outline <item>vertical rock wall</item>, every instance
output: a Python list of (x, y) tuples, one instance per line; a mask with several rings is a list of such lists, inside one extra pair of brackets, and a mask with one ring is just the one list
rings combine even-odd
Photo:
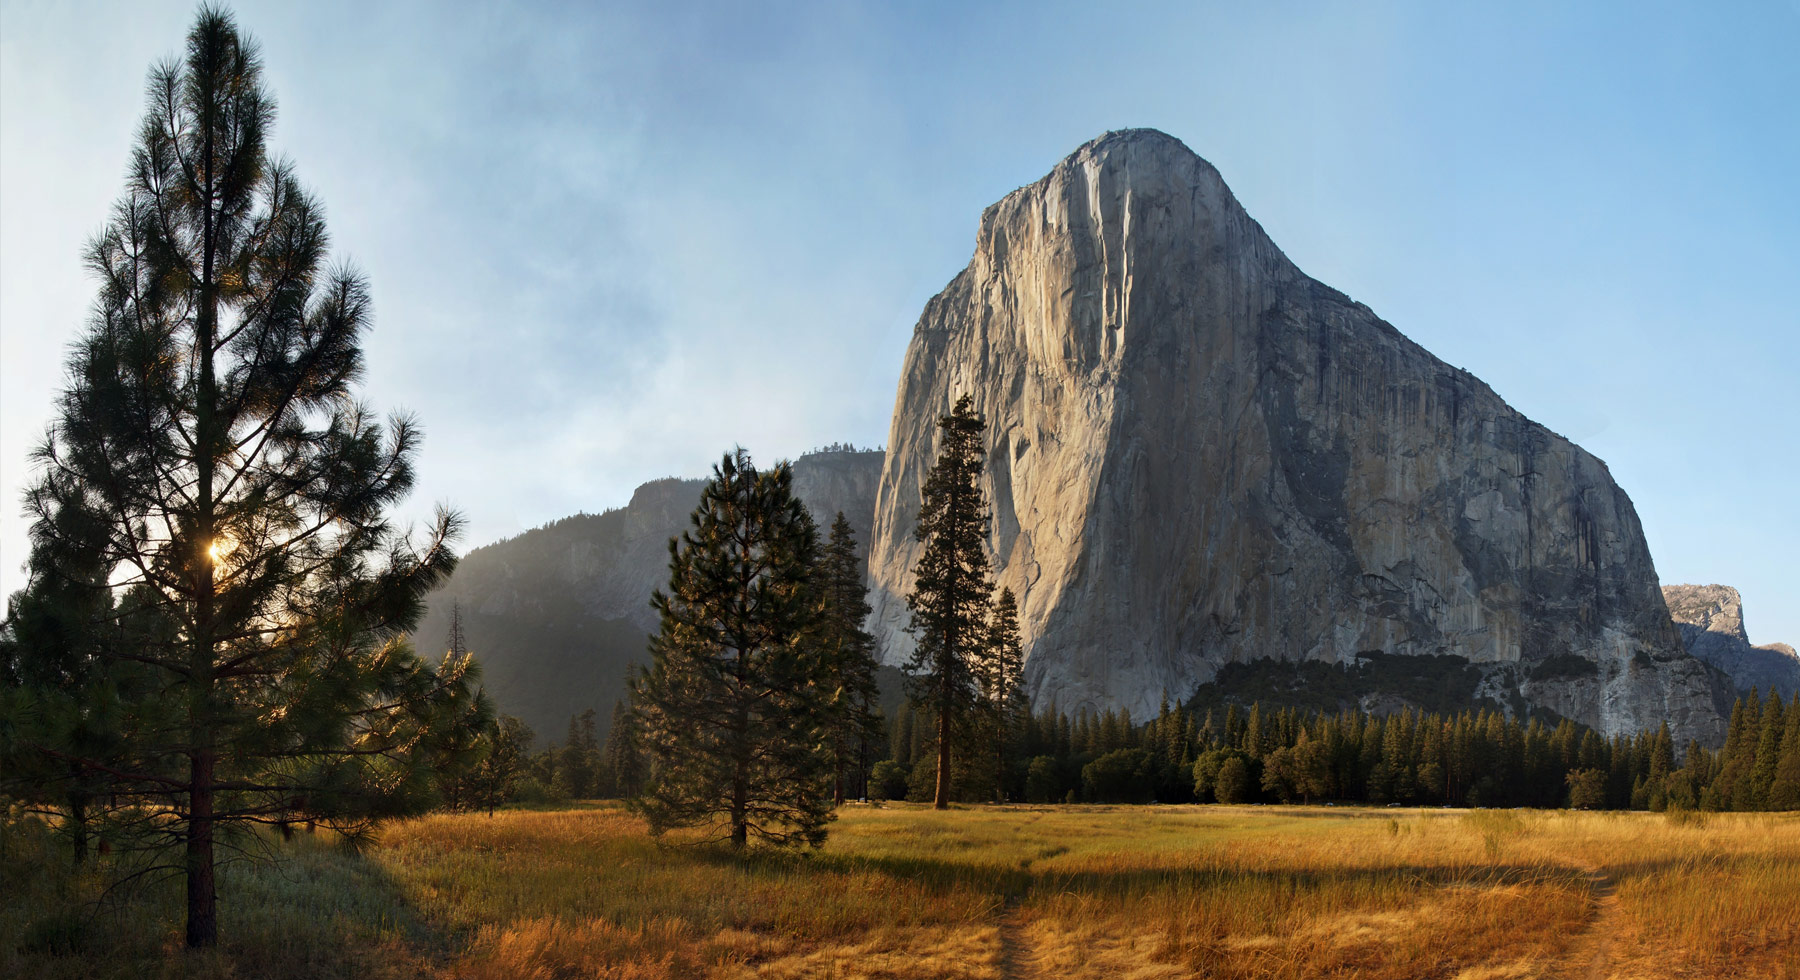
[(1516, 412), (1476, 377), (1442, 363), (1361, 305), (1300, 273), (1247, 215), (1211, 166), (1169, 136), (1144, 130), (1107, 134), (983, 213), (972, 263), (927, 305), (906, 356), (874, 514), (872, 626), (892, 663), (911, 651), (904, 598), (920, 546), (912, 539), (922, 483), (935, 455), (935, 419), (966, 391), (990, 423), (986, 479), (997, 581), (1020, 595), (1030, 693), (1041, 703), (1125, 707), (1141, 718), (1165, 695), (1178, 700), (1227, 663), (1266, 657), (1349, 662), (1362, 652), (1460, 655), (1479, 663), (1530, 663), (1572, 653), (1596, 664), (1591, 677), (1523, 684), (1525, 698), (1611, 733), (1669, 723), (1683, 736), (1714, 742), (1721, 734), (1718, 679), (1687, 654), (1668, 616), (1632, 504), (1597, 458)]

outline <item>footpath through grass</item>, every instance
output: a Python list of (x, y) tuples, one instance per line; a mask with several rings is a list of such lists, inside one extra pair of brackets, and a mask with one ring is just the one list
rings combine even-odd
[(616, 807), (429, 817), (390, 825), (379, 846), (359, 856), (307, 835), (273, 845), (274, 861), (231, 866), (221, 884), (221, 949), (196, 956), (180, 949), (179, 880), (98, 905), (99, 881), (69, 877), (42, 834), (15, 824), (0, 851), (0, 976), (65, 977), (380, 977), (532, 978), (791, 977), (844, 978), (1184, 977), (1269, 978), (1800, 977), (1800, 816), (1250, 807), (971, 807), (944, 812), (894, 805), (846, 809), (822, 852), (734, 857), (716, 850), (657, 847), (636, 820)]

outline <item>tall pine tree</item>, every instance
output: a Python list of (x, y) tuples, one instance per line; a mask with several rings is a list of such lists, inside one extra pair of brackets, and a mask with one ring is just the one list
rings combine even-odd
[(953, 741), (975, 707), (978, 668), (986, 643), (991, 590), (985, 546), (990, 515), (979, 483), (983, 468), (985, 420), (974, 413), (970, 396), (964, 395), (938, 423), (941, 435), (939, 455), (925, 483), (915, 537), (926, 545), (915, 570), (915, 584), (907, 599), (912, 616), (909, 628), (918, 642), (908, 666), (914, 700), (929, 708), (935, 718), (937, 750), (934, 807), (947, 808), (951, 794)]
[(1015, 596), (1009, 588), (1003, 589), (994, 605), (979, 673), (987, 746), (993, 765), (995, 802), (1005, 802), (1007, 797), (1009, 753), (1030, 717), (1023, 690), (1023, 656)]
[(822, 844), (831, 811), (832, 756), (827, 745), (832, 720), (833, 666), (818, 646), (817, 531), (792, 489), (792, 470), (784, 463), (760, 473), (742, 449), (723, 457), (691, 518), (692, 528), (670, 543), (670, 591), (652, 597), (662, 625), (651, 643), (652, 664), (634, 677), (631, 696), (650, 776), (641, 794), (630, 801), (658, 836), (676, 827), (702, 827), (707, 840), (726, 840), (741, 850), (752, 836), (774, 844)]
[(467, 657), (430, 668), (406, 644), (426, 596), (453, 569), (456, 517), (441, 511), (424, 541), (415, 546), (384, 514), (410, 491), (420, 432), (409, 418), (383, 422), (357, 399), (370, 294), (360, 274), (326, 260), (328, 242), (321, 207), (264, 147), (275, 107), (262, 85), (258, 52), (222, 10), (201, 9), (182, 58), (155, 67), (124, 195), (86, 257), (101, 286), (90, 326), (70, 353), (69, 383), (37, 460), (41, 474), (28, 496), (36, 567), (97, 587), (107, 641), (94, 647), (83, 673), (120, 692), (123, 677), (149, 677), (155, 696), (131, 703), (128, 739), (106, 758), (91, 758), (78, 743), (23, 746), (110, 780), (109, 794), (158, 819), (138, 826), (180, 849), (187, 887), (187, 944), (207, 947), (217, 940), (215, 852), (225, 831), (248, 824), (317, 819), (360, 833), (372, 819), (425, 806), (435, 789), (434, 766), (468, 752), (486, 714)]
[(614, 701), (607, 738), (602, 748), (602, 767), (605, 774), (606, 794), (616, 798), (628, 799), (639, 794), (643, 780), (643, 766), (632, 715), (624, 701)]
[(834, 802), (841, 804), (852, 786), (859, 796), (866, 795), (866, 782), (875, 744), (883, 737), (877, 710), (878, 696), (874, 640), (862, 627), (870, 611), (862, 561), (849, 520), (840, 511), (833, 521), (828, 542), (820, 557), (819, 588), (822, 605), (818, 640), (823, 654), (828, 658), (833, 674), (831, 747), (834, 763)]

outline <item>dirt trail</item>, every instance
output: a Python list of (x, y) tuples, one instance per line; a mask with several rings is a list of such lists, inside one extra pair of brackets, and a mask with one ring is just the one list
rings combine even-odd
[(1616, 893), (1617, 881), (1602, 868), (1590, 868), (1586, 875), (1596, 902), (1592, 919), (1565, 958), (1564, 976), (1570, 980), (1606, 980), (1611, 959), (1611, 946), (1618, 927), (1618, 899)]
[(1007, 899), (1003, 914), (998, 923), (1000, 951), (998, 963), (1001, 980), (1034, 980), (1041, 975), (1036, 966), (1035, 959), (1024, 940), (1024, 919), (1019, 908), (1018, 896), (1012, 896)]

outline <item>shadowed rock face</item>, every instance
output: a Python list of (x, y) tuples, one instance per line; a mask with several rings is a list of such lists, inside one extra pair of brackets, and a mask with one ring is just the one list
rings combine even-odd
[(1788, 697), (1800, 690), (1800, 656), (1787, 644), (1752, 645), (1745, 629), (1741, 596), (1735, 588), (1719, 585), (1670, 585), (1662, 589), (1670, 614), (1682, 634), (1688, 653), (1725, 672), (1741, 692), (1754, 688), (1765, 694), (1773, 689)]
[(1721, 740), (1724, 684), (1685, 651), (1665, 609), (1633, 505), (1598, 459), (1513, 410), (1476, 377), (1441, 362), (1359, 304), (1297, 270), (1244, 211), (1212, 167), (1168, 135), (1144, 130), (1112, 133), (1082, 147), (1037, 183), (1016, 191), (983, 213), (972, 263), (926, 306), (906, 356), (876, 505), (871, 560), (873, 627), (891, 664), (910, 654), (905, 601), (921, 546), (913, 538), (921, 487), (935, 455), (935, 419), (967, 392), (990, 423), (985, 485), (993, 510), (991, 541), (998, 582), (1020, 596), (1029, 690), (1039, 703), (1123, 707), (1144, 718), (1164, 695), (1179, 700), (1227, 663), (1265, 657), (1351, 662), (1359, 652), (1460, 655), (1478, 663), (1529, 665), (1563, 653), (1590, 659), (1598, 670), (1583, 678), (1518, 682), (1525, 699), (1614, 734), (1669, 723), (1679, 739)]

